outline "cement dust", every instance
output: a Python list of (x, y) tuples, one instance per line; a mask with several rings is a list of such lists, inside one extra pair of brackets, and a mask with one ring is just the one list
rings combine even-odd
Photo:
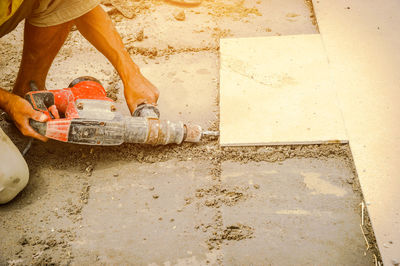
[(139, 0), (135, 1), (127, 0), (102, 0), (101, 3), (102, 4), (109, 7), (111, 6), (115, 8), (116, 9), (110, 9), (106, 12), (110, 15), (115, 15), (118, 13), (129, 19), (131, 19), (135, 17), (139, 14), (143, 13), (149, 10), (151, 6), (151, 1), (145, 0)]
[(230, 17), (235, 20), (239, 20), (248, 16), (251, 15), (261, 16), (261, 14), (257, 7), (253, 6), (254, 7), (245, 7), (245, 0), (236, 0), (220, 1), (208, 0), (204, 0), (203, 5), (210, 9), (210, 14), (217, 17)]
[(305, 3), (309, 9), (310, 13), (310, 18), (312, 22), (312, 23), (316, 28), (316, 29), (319, 33), (319, 30), (318, 25), (315, 13), (313, 4), (312, 0), (304, 0)]

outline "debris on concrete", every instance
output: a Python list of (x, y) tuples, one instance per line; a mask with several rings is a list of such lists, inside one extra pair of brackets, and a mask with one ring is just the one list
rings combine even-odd
[(143, 29), (141, 30), (136, 34), (135, 39), (140, 42), (143, 41), (144, 37), (144, 31)]
[(176, 10), (173, 15), (176, 20), (179, 21), (184, 21), (186, 17), (184, 10)]

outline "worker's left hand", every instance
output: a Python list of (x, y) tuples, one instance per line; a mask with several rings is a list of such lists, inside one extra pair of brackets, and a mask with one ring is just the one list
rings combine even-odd
[(41, 135), (34, 130), (30, 125), (29, 120), (32, 119), (36, 121), (44, 123), (49, 119), (44, 113), (34, 110), (29, 102), (21, 97), (13, 94), (8, 94), (8, 98), (7, 105), (3, 108), (9, 115), (14, 122), (16, 126), (20, 131), (23, 135), (35, 138), (45, 142), (48, 140), (47, 137)]
[(144, 103), (156, 105), (159, 97), (159, 90), (148, 80), (139, 72), (134, 75), (130, 76), (130, 80), (124, 83), (124, 94), (128, 107), (132, 115), (137, 106)]

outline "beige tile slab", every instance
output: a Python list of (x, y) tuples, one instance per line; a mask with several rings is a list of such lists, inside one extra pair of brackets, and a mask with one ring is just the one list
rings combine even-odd
[(221, 55), (220, 82), (220, 126), (221, 134), (220, 141), (221, 145), (293, 144), (334, 142), (347, 140), (341, 114), (337, 104), (336, 94), (331, 87), (327, 58), (319, 34), (305, 35), (281, 36), (251, 38), (221, 39), (220, 47)]
[(400, 18), (399, 14), (400, 2), (396, 0), (379, 1), (363, 0), (339, 0), (335, 1), (321, 0), (314, 3), (320, 30), (327, 52), (335, 82), (334, 86), (338, 93), (351, 148), (365, 199), (369, 203), (368, 208), (379, 247), (385, 265), (392, 265), (392, 260), (400, 261), (400, 148), (399, 144), (400, 136), (400, 108), (398, 102), (400, 98), (400, 78), (399, 74), (400, 64)]

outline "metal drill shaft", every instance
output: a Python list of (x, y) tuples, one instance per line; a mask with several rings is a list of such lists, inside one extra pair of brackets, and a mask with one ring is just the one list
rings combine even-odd
[(202, 134), (204, 136), (218, 136), (220, 135), (219, 131), (203, 131)]

